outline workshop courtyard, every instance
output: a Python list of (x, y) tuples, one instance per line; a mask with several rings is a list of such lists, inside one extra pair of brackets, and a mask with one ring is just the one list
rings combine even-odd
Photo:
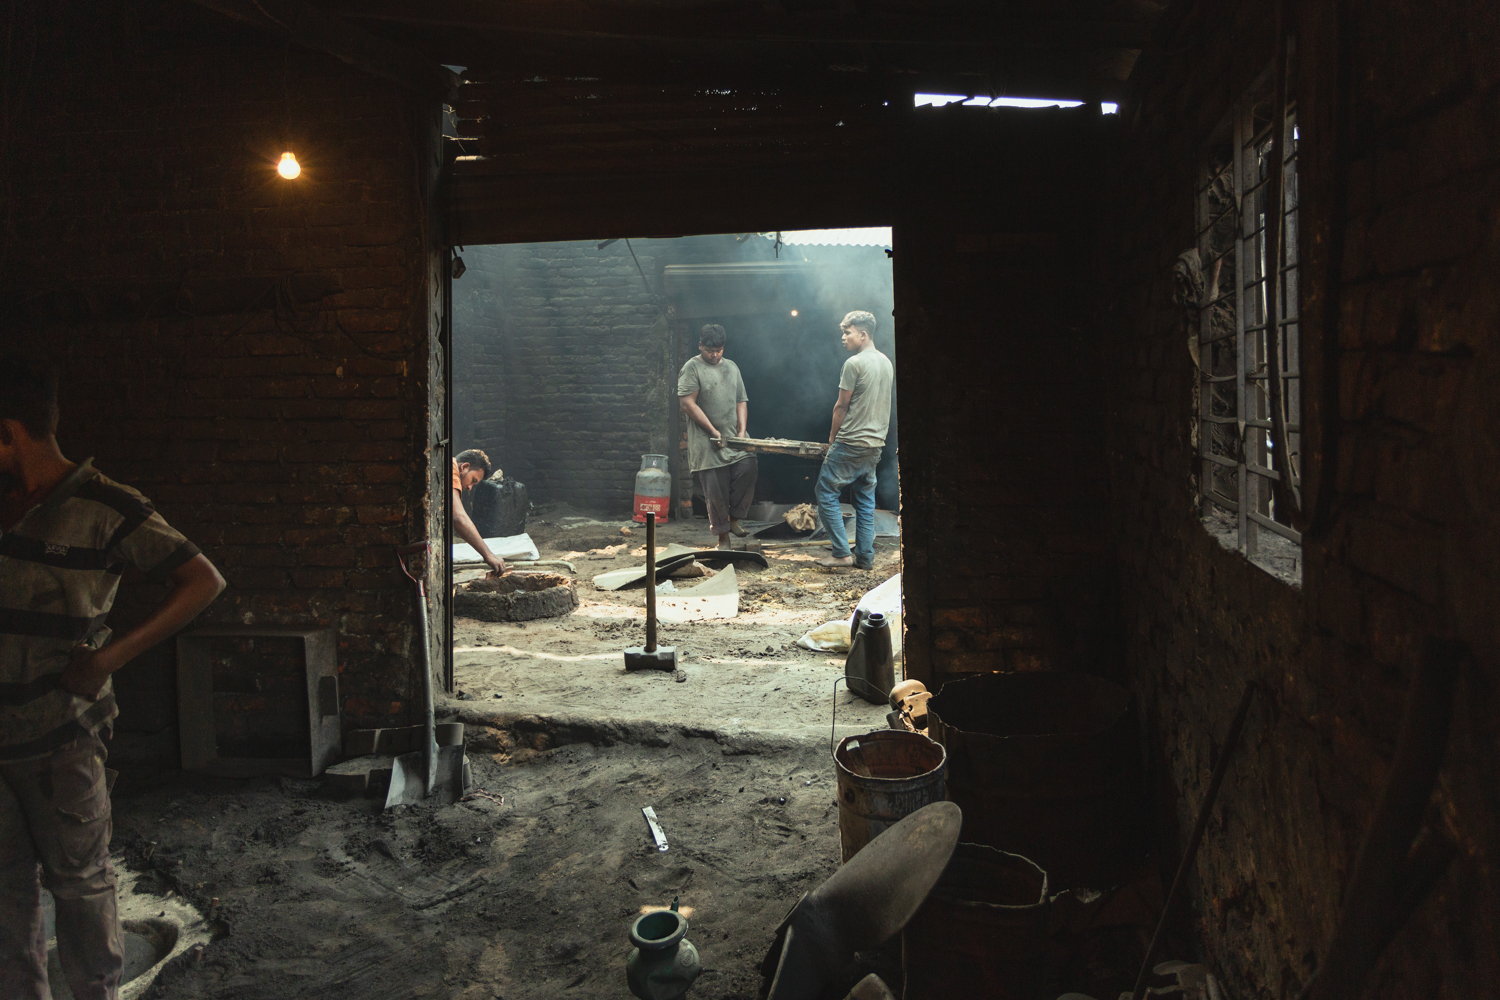
[[(675, 1000), (844, 1000), (869, 970), (900, 1000), (1481, 1000), (1500, 984), (1500, 25), (1497, 4), (1254, 0), (425, 0), (13, 0), (0, 20), (0, 1000), (598, 1000), (647, 999), (643, 968), (691, 986)], [(819, 531), (873, 494), (878, 533), (839, 568)], [(877, 603), (890, 626), (847, 653), (838, 633)], [(661, 560), (651, 650), (647, 556)], [(663, 520), (648, 554), (645, 511)]]

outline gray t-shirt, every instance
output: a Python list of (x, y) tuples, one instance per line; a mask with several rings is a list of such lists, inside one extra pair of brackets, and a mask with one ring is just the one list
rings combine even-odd
[[(680, 397), (697, 392), (697, 404), (713, 425), (725, 435), (734, 435), (738, 428), (737, 403), (749, 401), (737, 364), (727, 358), (714, 365), (709, 365), (699, 356), (693, 356), (682, 366), (677, 392)], [(688, 456), (691, 471), (696, 472), (731, 465), (746, 457), (748, 453), (726, 447), (717, 449), (711, 442), (709, 435), (692, 418), (684, 416), (687, 421)]]
[(857, 447), (883, 447), (890, 421), (893, 374), (892, 364), (886, 356), (873, 347), (855, 354), (844, 363), (839, 384), (840, 390), (853, 390), (850, 406), (837, 437), (837, 442)]

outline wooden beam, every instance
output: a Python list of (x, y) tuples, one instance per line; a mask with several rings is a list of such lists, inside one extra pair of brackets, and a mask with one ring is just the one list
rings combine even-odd
[(428, 96), (444, 96), (458, 85), (460, 79), (449, 70), (429, 61), (417, 51), (376, 35), (300, 0), (193, 0), (198, 4), (237, 21), (284, 36), (304, 47), (325, 53), (374, 76), (391, 81)]
[(456, 165), (450, 184), (448, 232), (456, 245), (608, 238), (621, 235), (670, 236), (801, 228), (836, 228), (889, 225), (892, 211), (887, 173), (877, 169), (850, 170), (848, 158), (786, 167), (727, 168), (653, 173), (490, 175), (466, 172), (464, 162)]
[[(480, 29), (569, 38), (643, 42), (728, 41), (764, 45), (812, 43), (863, 46), (987, 48), (1000, 43), (1016, 47), (1141, 47), (1149, 37), (1152, 20), (1097, 18), (1049, 18), (1006, 16), (988, 8), (957, 14), (846, 14), (836, 10), (790, 14), (768, 9), (764, 0), (748, 0), (695, 7), (626, 7), (583, 0), (512, 0), (502, 4), (487, 0), (432, 0), (416, 5), (407, 0), (333, 0), (326, 8), (350, 19), (467, 30)], [(849, 61), (858, 62), (858, 52), (850, 52)]]

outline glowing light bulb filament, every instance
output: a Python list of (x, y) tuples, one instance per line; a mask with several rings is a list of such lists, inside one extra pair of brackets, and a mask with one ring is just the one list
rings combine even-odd
[(283, 153), (277, 166), (277, 171), (281, 177), (289, 180), (297, 178), (300, 174), (301, 168), (293, 152), (288, 151)]

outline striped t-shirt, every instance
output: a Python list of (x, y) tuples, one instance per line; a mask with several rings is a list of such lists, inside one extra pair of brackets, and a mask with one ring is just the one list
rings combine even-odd
[(196, 556), (200, 550), (164, 521), (143, 495), (100, 474), (86, 459), (43, 500), (0, 535), (0, 762), (38, 758), (98, 730), (118, 715), (111, 684), (107, 681), (96, 702), (77, 697), (60, 686), (60, 677), (78, 646), (103, 647), (111, 633), (105, 625), (124, 567), (132, 564), (142, 571), (172, 571)]

